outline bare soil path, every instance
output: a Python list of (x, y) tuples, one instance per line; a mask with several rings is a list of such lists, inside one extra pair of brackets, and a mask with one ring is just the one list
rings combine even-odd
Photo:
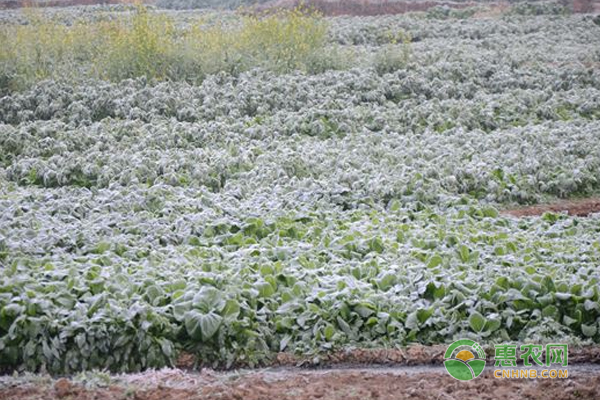
[(425, 346), (414, 345), (404, 349), (353, 349), (321, 356), (318, 367), (313, 365), (314, 359), (295, 356), (285, 353), (278, 354), (271, 368), (248, 369), (220, 372), (209, 369), (193, 370), (193, 356), (185, 353), (178, 363), (182, 368), (121, 375), (94, 373), (67, 378), (56, 378), (40, 375), (0, 376), (0, 400), (191, 400), (209, 399), (242, 400), (298, 400), (321, 399), (327, 400), (458, 399), (553, 399), (558, 400), (583, 399), (600, 400), (600, 346), (569, 347), (568, 379), (498, 379), (493, 376), (494, 354), (493, 348), (486, 346), (488, 365), (483, 375), (469, 382), (460, 382), (449, 376), (442, 365), (445, 345)]
[(380, 368), (339, 368), (323, 370), (305, 370), (285, 368), (250, 370), (222, 373), (206, 370), (199, 372), (188, 372), (180, 370), (149, 371), (141, 374), (133, 374), (116, 377), (106, 386), (91, 388), (64, 379), (12, 384), (0, 379), (0, 400), (48, 400), (61, 399), (84, 400), (188, 400), (205, 399), (288, 400), (329, 399), (333, 400), (408, 399), (531, 399), (600, 399), (600, 366), (587, 364), (569, 367), (569, 379), (494, 379), (491, 368), (482, 376), (470, 382), (458, 381), (448, 375), (441, 366)]

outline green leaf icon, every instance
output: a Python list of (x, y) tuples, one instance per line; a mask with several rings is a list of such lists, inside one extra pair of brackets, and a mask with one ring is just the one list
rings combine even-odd
[(444, 363), (446, 368), (450, 375), (459, 380), (467, 381), (474, 379), (473, 372), (464, 362), (458, 360), (454, 360), (445, 360)]
[(474, 377), (478, 377), (483, 372), (485, 365), (485, 361), (483, 360), (472, 360), (467, 362), (467, 364), (471, 367), (472, 371), (473, 369)]

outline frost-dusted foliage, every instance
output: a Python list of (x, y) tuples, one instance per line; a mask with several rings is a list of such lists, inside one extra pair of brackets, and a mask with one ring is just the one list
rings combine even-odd
[[(391, 199), (432, 203), (446, 202), (465, 194), (475, 198), (495, 202), (514, 201), (524, 203), (533, 202), (547, 195), (565, 197), (575, 194), (589, 194), (598, 189), (600, 147), (597, 140), (600, 130), (598, 121), (546, 122), (540, 125), (499, 129), (490, 134), (478, 129), (467, 131), (462, 127), (447, 129), (442, 134), (430, 129), (401, 132), (389, 131), (379, 125), (387, 121), (370, 120), (368, 115), (357, 121), (350, 120), (351, 112), (310, 109), (304, 114), (289, 112), (274, 115), (263, 121), (260, 117), (245, 117), (245, 121), (230, 123), (220, 120), (189, 123), (171, 119), (121, 122), (109, 120), (76, 127), (61, 121), (27, 123), (17, 128), (6, 125), (0, 129), (0, 144), (4, 149), (1, 159), (7, 180), (23, 186), (108, 188), (116, 184), (125, 185), (143, 183), (149, 185), (163, 183), (171, 186), (204, 187), (214, 192), (239, 190), (253, 196), (260, 190), (270, 191), (275, 186), (282, 186), (296, 196), (317, 198), (324, 195), (345, 208), (354, 208), (365, 201), (384, 205)], [(296, 187), (305, 180), (322, 183), (318, 187), (303, 193)]]
[(571, 6), (569, 2), (536, 2), (524, 1), (512, 5), (509, 12), (510, 14), (525, 15), (529, 16), (532, 15), (563, 15), (571, 13)]
[[(563, 58), (567, 61), (573, 54), (589, 44), (585, 38), (594, 42), (597, 38), (597, 31), (591, 17), (582, 15), (572, 16), (530, 16), (506, 15), (496, 19), (487, 18), (453, 19), (441, 20), (427, 17), (425, 13), (401, 16), (354, 17), (332, 17), (330, 33), (332, 40), (345, 44), (364, 45), (375, 46), (388, 43), (396, 32), (407, 32), (411, 35), (413, 43), (423, 51), (432, 48), (442, 48), (448, 58), (453, 54), (447, 51), (447, 46), (475, 46), (478, 52), (459, 54), (462, 59), (480, 59), (494, 50), (506, 51), (506, 56), (512, 60), (524, 59), (528, 56), (530, 61), (538, 61)], [(548, 46), (556, 44), (556, 40), (565, 45), (561, 52), (552, 51)], [(526, 41), (518, 40), (517, 37), (527, 39)]]
[(427, 10), (426, 14), (427, 18), (436, 19), (443, 19), (454, 18), (463, 19), (472, 17), (478, 10), (476, 7), (470, 7), (463, 9), (454, 9), (444, 5), (442, 6), (436, 6), (431, 8)]
[[(182, 350), (197, 354), (204, 364), (252, 365), (269, 360), (278, 351), (312, 354), (349, 347), (394, 347), (414, 343), (442, 343), (466, 336), (489, 343), (545, 339), (600, 342), (600, 265), (599, 215), (583, 218), (552, 214), (522, 219), (500, 215), (498, 210), (512, 204), (597, 193), (600, 186), (600, 74), (598, 70), (600, 31), (591, 18), (582, 16), (507, 16), (497, 19), (429, 19), (425, 15), (370, 18), (332, 18), (328, 37), (356, 59), (351, 68), (317, 74), (271, 72), (255, 69), (233, 75), (223, 72), (209, 76), (199, 84), (131, 79), (113, 83), (93, 79), (74, 85), (49, 79), (0, 99), (0, 368), (44, 369), (60, 373), (93, 368), (127, 371), (172, 365)], [(406, 33), (412, 37), (410, 60), (396, 68), (377, 70), (371, 62)]]

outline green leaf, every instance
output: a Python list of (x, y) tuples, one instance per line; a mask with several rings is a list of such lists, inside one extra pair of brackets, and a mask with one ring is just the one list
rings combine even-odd
[(171, 358), (173, 356), (174, 352), (174, 348), (173, 343), (169, 340), (162, 338), (164, 339), (159, 339), (159, 344), (160, 342), (162, 352), (167, 358)]
[(327, 325), (324, 330), (324, 335), (327, 341), (330, 341), (334, 335), (335, 333), (335, 328), (331, 325)]
[(379, 280), (378, 285), (381, 290), (386, 291), (396, 284), (397, 280), (396, 276), (394, 274), (388, 273), (387, 273)]
[(493, 332), (499, 329), (501, 325), (501, 321), (496, 319), (488, 319), (486, 323), (485, 324), (484, 331), (489, 332)]
[(564, 293), (556, 292), (555, 295), (556, 298), (560, 300), (569, 300), (572, 296), (572, 294), (568, 293)]
[(581, 327), (582, 333), (587, 337), (591, 337), (595, 336), (597, 332), (597, 328), (596, 325), (590, 325), (582, 324)]
[(341, 330), (347, 335), (352, 338), (354, 338), (355, 334), (348, 323), (345, 321), (339, 316), (336, 319)]
[(192, 301), (185, 301), (187, 302), (183, 302), (177, 303), (172, 306), (173, 314), (174, 318), (178, 321), (183, 321), (185, 318), (185, 314), (190, 310)]
[(491, 207), (486, 207), (482, 210), (483, 212), (484, 217), (497, 218), (499, 214), (497, 210), (495, 208)]
[(486, 319), (480, 313), (476, 312), (475, 312), (470, 315), (469, 320), (469, 324), (471, 328), (474, 332), (481, 332), (483, 331), (486, 324)]
[(425, 323), (433, 314), (434, 310), (433, 308), (430, 308), (426, 309), (420, 309), (417, 311), (417, 315), (418, 321), (421, 323)]
[(147, 288), (146, 292), (146, 296), (147, 296), (149, 301), (151, 304), (155, 304), (155, 302), (158, 298), (164, 294), (163, 290), (159, 287), (155, 285), (152, 285)]
[(546, 212), (542, 215), (541, 219), (552, 224), (559, 220), (560, 219), (560, 215), (555, 213), (550, 212)]
[(434, 268), (438, 266), (443, 263), (443, 259), (440, 255), (436, 254), (435, 255), (431, 257), (428, 263), (428, 268)]
[(264, 298), (268, 298), (274, 295), (275, 294), (275, 290), (271, 284), (269, 282), (265, 281), (260, 281), (255, 284), (255, 288), (258, 290), (259, 294), (260, 297)]
[(238, 316), (240, 312), (240, 305), (238, 301), (233, 299), (230, 299), (226, 301), (226, 305), (223, 311), (222, 315), (228, 319), (237, 319)]
[(568, 326), (569, 326), (573, 325), (577, 323), (577, 320), (570, 317), (566, 315), (564, 315), (563, 318), (563, 323)]
[(0, 313), (2, 316), (15, 317), (24, 312), (26, 308), (18, 304), (12, 303), (0, 308)]
[(550, 305), (553, 305), (555, 301), (554, 298), (554, 296), (550, 293), (547, 294), (542, 296), (539, 296), (537, 297), (537, 301), (542, 307)]
[(194, 297), (192, 302), (192, 306), (201, 310), (205, 313), (212, 312), (220, 313), (224, 308), (226, 304), (224, 297), (222, 292), (212, 286), (203, 286), (200, 290)]
[(552, 305), (548, 305), (543, 309), (541, 313), (543, 317), (552, 318), (556, 320), (560, 319), (560, 312), (558, 308), (556, 306)]
[(471, 251), (466, 245), (460, 245), (457, 251), (460, 259), (463, 263), (465, 263), (469, 262)]
[(203, 338), (207, 339), (213, 336), (218, 330), (220, 326), (223, 318), (218, 315), (211, 312), (212, 313), (206, 314), (201, 316), (200, 321), (200, 325), (202, 332)]
[(446, 289), (444, 285), (438, 282), (437, 282), (432, 281), (427, 284), (426, 289), (423, 295), (426, 298), (430, 300), (442, 299), (446, 294)]
[(292, 337), (291, 335), (287, 334), (281, 339), (280, 344), (280, 351), (281, 351), (285, 350), (289, 342), (291, 341)]
[(354, 308), (354, 311), (358, 313), (362, 318), (366, 318), (373, 314), (375, 312), (372, 308), (367, 305), (360, 304)]
[(378, 237), (372, 237), (368, 242), (368, 246), (370, 250), (378, 253), (382, 253), (384, 250), (384, 245), (382, 240)]
[(109, 250), (111, 248), (111, 244), (106, 242), (99, 242), (94, 250), (95, 255), (96, 254), (102, 254)]
[(419, 324), (419, 319), (418, 319), (416, 311), (411, 313), (407, 316), (405, 323), (406, 328), (410, 330), (414, 330), (418, 328)]
[(572, 315), (578, 323), (582, 323), (583, 319), (583, 313), (580, 309), (576, 309)]
[(52, 353), (48, 344), (46, 341), (47, 340), (42, 340), (42, 351), (47, 361), (51, 360), (52, 358)]
[(584, 307), (586, 311), (597, 310), (595, 311), (600, 311), (600, 306), (599, 302), (595, 301), (592, 301), (588, 299), (587, 298), (584, 302)]
[(545, 287), (547, 292), (555, 292), (556, 290), (556, 288), (553, 280), (550, 276), (546, 276), (542, 279), (542, 281), (541, 283), (543, 287)]
[(396, 199), (395, 199), (391, 202), (390, 207), (390, 211), (395, 212), (400, 210), (401, 208), (401, 203)]
[(218, 331), (222, 321), (222, 317), (212, 312), (205, 314), (192, 309), (191, 311), (187, 312), (185, 318), (185, 326), (188, 333), (194, 340), (209, 339)]

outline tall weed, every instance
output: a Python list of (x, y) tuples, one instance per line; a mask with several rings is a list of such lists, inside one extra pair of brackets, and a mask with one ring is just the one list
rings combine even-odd
[(281, 11), (267, 15), (238, 15), (234, 22), (218, 23), (201, 20), (186, 28), (178, 27), (173, 18), (138, 4), (133, 13), (124, 13), (111, 20), (91, 21), (76, 20), (71, 26), (30, 10), (26, 25), (7, 24), (0, 27), (0, 91), (17, 90), (43, 79), (67, 79), (71, 80), (93, 78), (114, 81), (143, 76), (150, 79), (199, 81), (208, 75), (223, 71), (234, 74), (253, 68), (262, 68), (281, 73), (299, 69), (309, 72), (320, 70), (325, 66), (334, 67), (325, 48), (327, 25), (318, 13), (304, 10)]

